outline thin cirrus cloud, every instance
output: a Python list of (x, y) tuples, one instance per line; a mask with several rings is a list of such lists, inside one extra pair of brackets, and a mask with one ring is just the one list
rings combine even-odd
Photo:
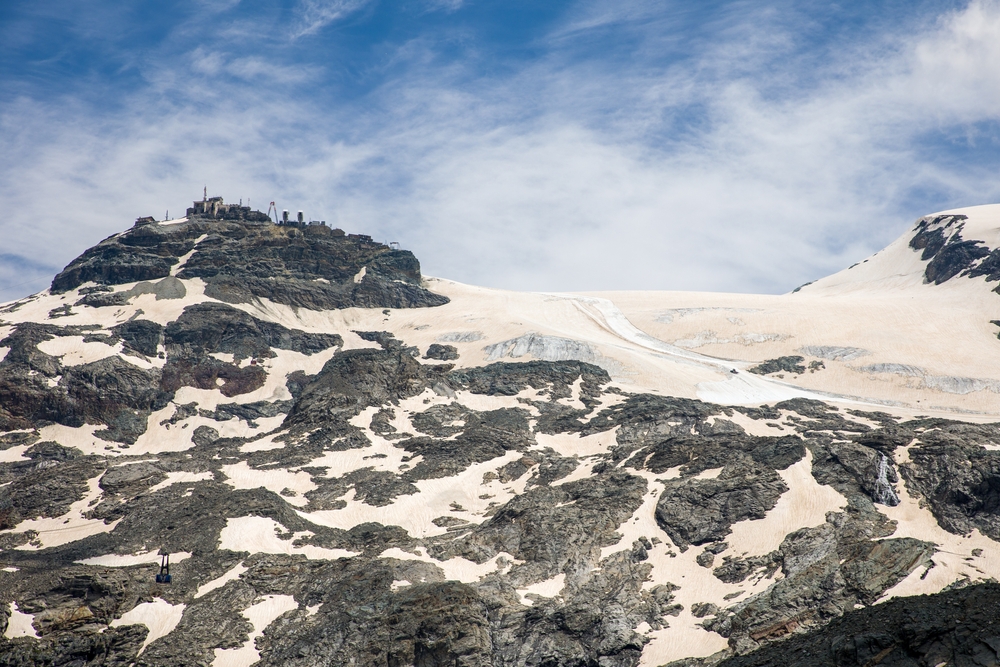
[[(237, 40), (189, 41), (140, 65), (147, 87), (123, 95), (112, 113), (79, 94), (21, 97), (0, 106), (0, 153), (15, 157), (0, 166), (0, 193), (13, 210), (29, 212), (32, 225), (0, 220), (8, 255), (55, 267), (140, 215), (175, 215), (207, 184), (212, 192), (265, 209), (268, 202), (384, 240), (397, 240), (418, 255), (425, 273), (483, 285), (532, 290), (667, 289), (780, 292), (844, 267), (887, 244), (922, 213), (997, 200), (996, 153), (1000, 108), (1000, 6), (984, 1), (837, 34), (817, 32), (817, 19), (788, 5), (726, 4), (709, 16), (651, 3), (620, 9), (610, 3), (578, 3), (522, 39), (514, 56), (490, 46), (482, 25), (444, 23), (395, 40), (379, 35), (380, 55), (351, 60), (329, 52), (312, 60), (292, 56), (349, 37), (343, 21), (360, 21), (378, 6), (347, 3), (292, 7), (283, 25), (296, 37), (292, 52), (275, 39), (249, 53)], [(0, 300), (30, 291), (0, 272)], [(456, 22), (477, 6), (470, 2), (434, 16)], [(229, 24), (262, 19), (233, 14)]]
[(227, 75), (257, 84), (278, 82), (283, 86), (302, 83), (318, 79), (322, 68), (306, 65), (287, 65), (274, 63), (257, 56), (229, 58), (225, 53), (209, 52), (203, 48), (198, 48), (192, 55), (191, 72), (209, 78)]
[(373, 0), (300, 0), (300, 4), (296, 9), (297, 17), (292, 34), (293, 39), (315, 34), (328, 25), (353, 13), (369, 4)]

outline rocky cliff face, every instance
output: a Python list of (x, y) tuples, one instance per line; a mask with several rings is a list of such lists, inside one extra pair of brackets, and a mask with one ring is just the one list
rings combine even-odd
[(115, 297), (105, 291), (108, 286), (163, 279), (173, 275), (180, 279), (199, 278), (204, 281), (206, 295), (230, 305), (265, 298), (275, 303), (316, 310), (347, 308), (404, 308), (442, 305), (447, 300), (420, 288), (419, 263), (410, 251), (393, 250), (362, 235), (348, 235), (325, 226), (283, 227), (264, 222), (254, 223), (195, 217), (182, 223), (169, 225), (145, 224), (105, 240), (75, 260), (53, 279), (51, 293), (63, 293), (87, 283), (96, 283), (81, 300), (80, 305), (107, 306), (123, 300), (121, 291)]
[[(901, 414), (804, 398), (741, 407), (621, 388), (588, 345), (538, 345), (546, 358), (487, 362), (509, 335), (450, 330), (456, 321), (500, 328), (504, 313), (482, 322), (425, 286), (413, 255), (321, 227), (300, 229), (195, 218), (175, 225), (145, 224), (95, 245), (54, 279), (51, 290), (0, 309), (0, 665), (346, 665), (397, 666), (716, 665), (987, 665), (1000, 663), (1000, 631), (990, 610), (1000, 599), (990, 574), (1000, 551), (1000, 425)], [(172, 554), (171, 584), (156, 583), (160, 553)]]

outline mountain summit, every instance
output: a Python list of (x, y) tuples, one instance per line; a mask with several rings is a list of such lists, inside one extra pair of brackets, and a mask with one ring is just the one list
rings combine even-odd
[(325, 665), (451, 667), (842, 665), (990, 665), (1000, 663), (1000, 447), (1000, 347), (1000, 205), (927, 215), (894, 244), (857, 265), (782, 296), (648, 292), (547, 294), (494, 291), (423, 276), (412, 253), (319, 224), (274, 224), (263, 214), (205, 198), (178, 220), (144, 219), (86, 251), (54, 278), (50, 289), (0, 308), (0, 665)]

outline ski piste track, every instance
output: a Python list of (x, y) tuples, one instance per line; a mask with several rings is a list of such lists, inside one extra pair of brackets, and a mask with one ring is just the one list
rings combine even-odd
[(714, 382), (698, 383), (697, 394), (701, 400), (722, 404), (753, 404), (802, 398), (884, 408), (886, 404), (849, 396), (803, 389), (776, 379), (743, 372), (732, 374), (730, 370), (744, 371), (756, 363), (718, 358), (684, 349), (655, 338), (635, 326), (611, 300), (605, 298), (559, 293), (544, 293), (548, 296), (571, 300), (578, 309), (604, 330), (624, 341), (663, 358), (680, 363), (698, 366), (725, 374), (725, 379)]

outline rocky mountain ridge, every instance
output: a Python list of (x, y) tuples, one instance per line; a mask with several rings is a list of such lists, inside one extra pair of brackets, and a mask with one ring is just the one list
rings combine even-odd
[[(765, 665), (794, 656), (801, 665), (986, 665), (1000, 663), (1000, 636), (983, 606), (995, 602), (1000, 562), (1000, 427), (989, 420), (817, 393), (776, 375), (811, 373), (745, 346), (756, 359), (722, 359), (652, 337), (600, 299), (484, 292), (422, 277), (414, 255), (332, 229), (194, 216), (172, 224), (147, 222), (99, 243), (57, 275), (50, 290), (0, 308), (0, 665), (526, 665)], [(945, 228), (962, 218), (921, 219), (905, 241), (932, 291), (962, 275), (987, 281), (989, 255)], [(719, 391), (711, 381), (757, 393), (729, 404), (684, 393)], [(156, 583), (160, 552), (172, 554), (171, 584)], [(647, 364), (686, 387), (681, 393), (650, 380)], [(762, 375), (734, 371), (764, 366)]]

